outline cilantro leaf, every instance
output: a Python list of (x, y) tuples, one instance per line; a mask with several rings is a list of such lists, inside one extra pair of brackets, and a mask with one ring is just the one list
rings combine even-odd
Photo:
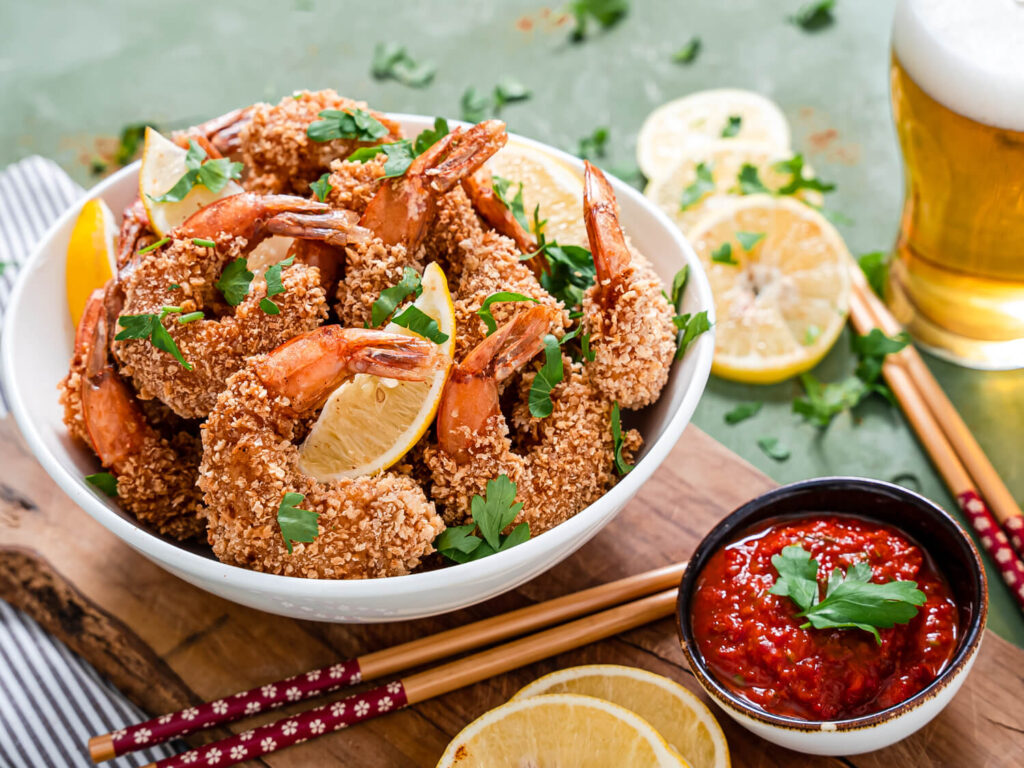
[(753, 233), (755, 232), (736, 231), (736, 237), (745, 252), (750, 252), (755, 245), (766, 237), (764, 232)]
[(434, 541), (435, 548), (443, 555), (457, 562), (467, 562), (470, 558), (466, 557), (475, 551), (483, 541), (473, 533), (477, 526), (472, 523), (467, 525), (447, 527)]
[[(321, 202), (325, 202), (327, 196), (333, 188), (329, 182), (330, 172), (324, 172), (318, 180), (309, 184), (310, 188), (316, 197)], [(352, 159), (351, 156), (347, 159)]]
[(732, 246), (727, 241), (711, 252), (711, 261), (715, 263), (730, 265), (737, 265), (740, 263), (733, 257)]
[(476, 313), (484, 322), (488, 330), (487, 335), (494, 333), (497, 329), (497, 324), (490, 310), (491, 305), (495, 303), (512, 302), (520, 302), (527, 301), (539, 303), (537, 299), (519, 293), (506, 291), (502, 291), (488, 295)]
[(879, 297), (884, 298), (885, 286), (888, 277), (888, 273), (890, 257), (888, 253), (880, 251), (866, 253), (858, 257), (857, 261), (871, 288)]
[(437, 321), (432, 318), (414, 305), (410, 305), (392, 318), (392, 322), (400, 326), (407, 328), (415, 333), (428, 339), (436, 344), (441, 344), (449, 339), (449, 335), (440, 331)]
[(692, 315), (688, 313), (674, 317), (673, 322), (681, 332), (674, 360), (681, 360), (689, 346), (696, 337), (710, 329), (711, 325), (706, 310)]
[(684, 294), (689, 275), (688, 269), (688, 265), (685, 265), (674, 275), (671, 287), (670, 303), (674, 308), (678, 308)]
[(543, 340), (544, 345), (545, 361), (543, 365), (538, 371), (531, 386), (529, 394), (529, 408), (531, 415), (537, 418), (547, 418), (553, 412), (553, 404), (550, 395), (554, 387), (564, 379), (563, 361), (559, 340), (551, 334), (546, 334)]
[(230, 180), (240, 178), (244, 165), (240, 162), (233, 162), (228, 158), (219, 158), (205, 161), (198, 169), (198, 183), (204, 186), (212, 192), (217, 193), (221, 191)]
[(285, 292), (282, 281), (282, 269), (294, 263), (295, 256), (293, 255), (271, 266), (267, 269), (265, 275), (266, 287), (266, 296), (260, 300), (259, 305), (262, 310), (267, 314), (276, 315), (280, 313), (280, 309), (269, 297)]
[(587, 36), (588, 23), (590, 18), (596, 20), (600, 27), (604, 29), (612, 27), (625, 16), (629, 9), (628, 0), (573, 0), (568, 7), (568, 11), (574, 18), (575, 24), (571, 34), (571, 39), (577, 42), (582, 41)]
[(742, 116), (738, 115), (729, 115), (726, 123), (721, 132), (721, 138), (731, 138), (737, 136), (740, 130), (742, 123)]
[(506, 77), (495, 86), (494, 93), (494, 105), (496, 111), (500, 111), (505, 104), (512, 102), (526, 100), (531, 96), (531, 92), (524, 84), (512, 77)]
[(275, 315), (280, 314), (280, 308), (271, 299), (264, 297), (260, 300), (259, 305), (260, 309), (266, 314), (271, 315)]
[(702, 42), (700, 37), (694, 36), (682, 47), (675, 52), (672, 57), (672, 62), (683, 64), (690, 64), (695, 61), (702, 48)]
[(824, 384), (811, 373), (807, 372), (800, 375), (800, 379), (805, 391), (805, 397), (799, 397), (793, 401), (792, 410), (817, 426), (824, 428), (830, 424), (834, 416), (857, 405), (871, 391), (858, 376), (850, 376), (840, 381)]
[(190, 140), (185, 160), (186, 172), (168, 191), (155, 197), (149, 196), (152, 201), (157, 203), (168, 202), (177, 202), (184, 199), (197, 183), (215, 193), (220, 192), (230, 180), (240, 178), (244, 165), (239, 162), (233, 162), (227, 158), (209, 160), (205, 151), (194, 140)]
[(834, 184), (822, 181), (816, 177), (807, 175), (803, 155), (796, 154), (787, 160), (783, 160), (774, 164), (773, 168), (780, 173), (786, 173), (790, 174), (790, 180), (776, 191), (778, 195), (793, 195), (804, 189), (821, 192), (828, 192), (836, 189)]
[(696, 167), (696, 178), (691, 184), (684, 188), (680, 201), (680, 211), (686, 210), (699, 202), (709, 193), (715, 191), (715, 184), (712, 172), (712, 166), (702, 161)]
[(607, 127), (598, 127), (589, 135), (580, 139), (578, 143), (577, 156), (583, 159), (592, 160), (606, 157), (606, 146), (609, 136), (609, 131)]
[(610, 427), (613, 440), (614, 462), (617, 473), (621, 476), (628, 474), (634, 467), (625, 460), (622, 454), (624, 446), (624, 439), (622, 434), (620, 408), (617, 402), (614, 402), (610, 418)]
[(568, 245), (561, 246), (554, 242), (544, 243), (540, 250), (547, 261), (549, 269), (541, 274), (540, 281), (543, 288), (569, 308), (581, 306), (584, 293), (596, 280), (596, 268), (590, 251), (580, 246)]
[(289, 554), (293, 553), (292, 542), (307, 543), (313, 542), (319, 533), (318, 524), (318, 513), (296, 507), (306, 499), (303, 494), (292, 492), (286, 492), (279, 505), (277, 520)]
[(808, 552), (798, 545), (789, 545), (782, 550), (781, 554), (773, 555), (771, 561), (779, 576), (769, 591), (772, 594), (784, 597), (790, 597), (802, 611), (806, 611), (818, 602), (819, 590), (816, 578), (819, 564)]
[(755, 165), (745, 162), (742, 166), (737, 178), (737, 185), (733, 191), (742, 195), (772, 193), (760, 179), (758, 170)]
[(436, 116), (433, 129), (427, 128), (420, 132), (415, 139), (413, 148), (416, 156), (420, 155), (449, 133), (449, 128), (446, 118)]
[(322, 110), (317, 115), (322, 119), (312, 122), (307, 128), (307, 135), (312, 141), (321, 142), (342, 139), (372, 142), (388, 134), (388, 128), (368, 112), (358, 108), (348, 110)]
[(739, 423), (754, 416), (763, 408), (763, 401), (755, 401), (738, 404), (724, 415), (724, 419), (726, 423), (731, 425)]
[(472, 524), (447, 528), (434, 542), (436, 549), (444, 556), (457, 563), (463, 563), (479, 559), (515, 546), (528, 539), (530, 535), (529, 525), (525, 522), (518, 525), (506, 536), (501, 532), (513, 523), (523, 506), (515, 501), (518, 486), (506, 475), (501, 473), (496, 479), (487, 481), (484, 496), (476, 495), (471, 500)]
[(114, 154), (114, 161), (119, 166), (127, 165), (133, 160), (141, 148), (147, 127), (158, 128), (154, 123), (141, 122), (124, 125), (120, 133), (118, 146)]
[(590, 346), (590, 333), (585, 333), (580, 336), (581, 355), (582, 354), (584, 360), (588, 362), (593, 362), (596, 358), (596, 354)]
[(462, 120), (472, 123), (478, 123), (485, 119), (488, 110), (491, 104), (490, 99), (476, 88), (471, 86), (465, 90), (460, 100), (461, 114)]
[(806, 31), (816, 31), (829, 26), (835, 21), (832, 13), (837, 0), (817, 0), (801, 7), (789, 20), (794, 24)]
[(530, 225), (525, 212), (523, 197), (523, 183), (519, 183), (515, 196), (509, 199), (508, 193), (512, 185), (511, 181), (502, 177), (494, 175), (492, 179), (492, 187), (497, 198), (510, 210), (517, 221), (526, 231), (530, 231)]
[(762, 437), (757, 440), (758, 447), (767, 455), (771, 458), (778, 461), (784, 461), (790, 457), (790, 453), (789, 449), (780, 444), (779, 438), (774, 437)]
[(118, 324), (124, 329), (115, 336), (115, 340), (138, 339), (148, 339), (153, 346), (172, 355), (186, 370), (193, 370), (192, 364), (186, 361), (172, 338), (162, 323), (163, 317), (176, 312), (180, 313), (180, 309), (176, 307), (167, 307), (159, 314), (122, 315), (118, 319)]
[(373, 303), (371, 307), (371, 322), (374, 327), (380, 327), (402, 302), (412, 295), (418, 296), (422, 291), (420, 274), (414, 269), (410, 267), (404, 267), (402, 279), (395, 285), (382, 290), (380, 296)]
[(358, 148), (345, 159), (351, 161), (365, 162), (379, 154), (384, 153), (387, 158), (384, 165), (385, 178), (393, 178), (403, 175), (416, 157), (424, 152), (449, 132), (447, 121), (439, 116), (435, 121), (433, 129), (425, 129), (419, 133), (414, 142), (404, 139), (385, 144)]
[(378, 43), (375, 48), (371, 65), (371, 73), (375, 79), (393, 79), (409, 87), (420, 88), (429, 85), (436, 73), (436, 65), (430, 61), (417, 62), (408, 52), (405, 46), (395, 43)]
[(84, 476), (84, 479), (89, 483), (109, 497), (116, 497), (118, 494), (118, 486), (117, 479), (111, 472), (100, 472)]
[(875, 328), (865, 335), (854, 335), (851, 339), (851, 349), (858, 357), (859, 362), (855, 374), (867, 384), (875, 384), (881, 376), (882, 364), (887, 355), (899, 352), (910, 343), (910, 336), (904, 331), (894, 337), (888, 337), (879, 329)]
[(215, 286), (221, 292), (228, 304), (232, 306), (238, 306), (249, 293), (254, 273), (248, 270), (246, 258), (240, 257), (230, 262), (225, 268)]

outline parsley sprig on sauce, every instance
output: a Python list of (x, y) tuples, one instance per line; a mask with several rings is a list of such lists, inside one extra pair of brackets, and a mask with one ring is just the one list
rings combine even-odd
[(529, 523), (522, 522), (506, 535), (501, 532), (513, 523), (524, 504), (515, 501), (518, 486), (505, 474), (501, 474), (496, 479), (487, 481), (484, 496), (474, 495), (471, 501), (471, 514), (473, 522), (467, 525), (448, 527), (435, 541), (435, 547), (443, 556), (457, 563), (464, 563), (480, 559), (511, 548), (530, 538)]
[(918, 589), (915, 581), (891, 581), (880, 584), (872, 581), (872, 568), (867, 562), (859, 562), (850, 566), (844, 575), (837, 567), (828, 574), (824, 599), (820, 598), (818, 578), (819, 564), (801, 545), (789, 545), (771, 559), (779, 575), (769, 593), (790, 598), (801, 610), (795, 615), (808, 620), (800, 626), (805, 629), (858, 628), (873, 635), (877, 643), (882, 644), (878, 630), (910, 621), (918, 612), (918, 607), (925, 603), (926, 595)]
[(244, 165), (239, 162), (232, 162), (229, 158), (208, 159), (207, 153), (194, 140), (190, 140), (185, 159), (186, 172), (168, 191), (156, 197), (148, 196), (154, 203), (175, 202), (183, 200), (196, 185), (202, 185), (214, 193), (220, 192), (230, 180), (240, 178)]

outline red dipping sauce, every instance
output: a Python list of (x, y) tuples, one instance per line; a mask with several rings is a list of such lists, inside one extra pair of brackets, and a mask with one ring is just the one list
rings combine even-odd
[[(713, 555), (699, 575), (691, 604), (692, 633), (710, 671), (723, 685), (766, 712), (808, 720), (843, 720), (871, 714), (900, 703), (929, 685), (949, 663), (956, 649), (959, 629), (958, 612), (948, 585), (924, 549), (895, 528), (853, 516), (825, 513), (815, 517), (766, 521)], [(872, 567), (873, 581), (912, 580), (928, 598), (911, 622), (880, 630), (881, 646), (869, 632), (858, 629), (800, 629), (805, 620), (796, 616), (800, 609), (790, 598), (768, 593), (778, 575), (770, 559), (788, 545), (800, 545), (818, 561), (818, 582), (822, 598), (828, 574), (838, 566), (844, 573), (853, 563), (866, 562)]]

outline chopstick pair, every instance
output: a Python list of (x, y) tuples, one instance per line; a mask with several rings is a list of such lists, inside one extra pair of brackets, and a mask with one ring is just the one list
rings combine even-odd
[[(522, 635), (520, 639), (378, 687), (154, 763), (146, 768), (176, 768), (180, 766), (225, 766), (268, 753), (456, 689), (524, 665), (667, 616), (672, 612), (677, 588), (687, 564), (680, 562), (415, 640), (160, 717), (90, 739), (88, 750), (96, 763), (193, 733), (325, 694), (372, 679), (385, 678), (420, 665)], [(526, 634), (555, 624), (560, 625), (532, 635)]]
[[(908, 419), (965, 516), (978, 534), (982, 546), (1010, 589), (1020, 608), (1024, 611), (1024, 517), (1021, 510), (956, 410), (934, 378), (915, 348), (909, 345), (898, 353), (888, 356), (883, 365), (883, 374)], [(903, 329), (870, 288), (855, 264), (851, 269), (853, 288), (851, 299), (851, 317), (857, 331), (863, 335), (876, 327), (891, 336)]]

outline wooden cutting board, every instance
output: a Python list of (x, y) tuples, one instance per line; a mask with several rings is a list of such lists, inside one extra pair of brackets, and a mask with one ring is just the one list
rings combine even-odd
[[(771, 487), (773, 482), (692, 425), (660, 469), (612, 524), (571, 558), (516, 591), (467, 610), (422, 621), (366, 626), (332, 625), (281, 618), (238, 606), (182, 582), (135, 553), (68, 500), (30, 455), (9, 418), (0, 427), (0, 597), (23, 609), (93, 664), (146, 711), (157, 714), (230, 693), (508, 610), (687, 558), (703, 534), (734, 507)], [(314, 765), (433, 766), (451, 737), (486, 709), (502, 703), (527, 682), (555, 669), (583, 663), (617, 663), (642, 667), (668, 676), (700, 693), (681, 653), (672, 620), (666, 620), (490, 680), (425, 703), (250, 763), (280, 768)], [(806, 757), (758, 740), (716, 710), (728, 739), (734, 766), (848, 766), (886, 768), (897, 766), (1004, 766), (1024, 764), (1024, 652), (989, 632), (968, 681), (949, 707), (928, 726), (909, 739), (884, 751), (842, 759)], [(239, 730), (280, 717), (280, 712), (248, 721)]]

